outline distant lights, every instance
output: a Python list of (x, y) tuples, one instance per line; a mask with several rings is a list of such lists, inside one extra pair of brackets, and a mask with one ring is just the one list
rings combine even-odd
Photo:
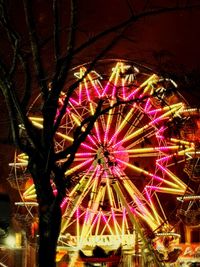
[(168, 81), (170, 81), (174, 86), (175, 87), (177, 88), (178, 87), (177, 83), (173, 80), (168, 78), (163, 78), (159, 79), (159, 82)]
[(183, 202), (185, 200), (200, 200), (200, 195), (187, 195), (189, 196), (185, 196), (177, 197), (177, 200)]
[(156, 233), (155, 236), (160, 237), (168, 236), (172, 236), (178, 238), (182, 237), (181, 236), (180, 234), (172, 232), (163, 232), (161, 233)]

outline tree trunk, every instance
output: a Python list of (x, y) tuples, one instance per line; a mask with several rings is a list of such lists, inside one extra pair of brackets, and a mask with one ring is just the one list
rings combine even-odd
[(51, 179), (50, 175), (51, 171), (47, 171), (45, 168), (46, 165), (40, 156), (32, 158), (29, 162), (29, 169), (33, 178), (36, 190), (38, 205), (39, 203), (39, 236), (37, 262), (37, 267), (55, 267), (56, 265), (55, 259), (56, 255), (56, 248), (61, 226), (61, 217), (62, 217), (60, 205), (62, 199), (54, 195), (51, 183)]
[(60, 205), (55, 202), (49, 207), (40, 206), (39, 217), (39, 241), (38, 262), (38, 267), (55, 267), (56, 265), (55, 259), (56, 255), (56, 249), (58, 237), (60, 232), (61, 218), (61, 212)]

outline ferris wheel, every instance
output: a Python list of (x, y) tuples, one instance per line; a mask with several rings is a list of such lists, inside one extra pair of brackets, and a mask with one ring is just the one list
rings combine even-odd
[[(102, 101), (102, 113), (97, 119), (93, 128), (80, 146), (70, 169), (66, 171), (66, 177), (70, 177), (70, 182), (67, 189), (66, 196), (61, 205), (63, 213), (60, 240), (73, 245), (81, 247), (98, 244), (114, 247), (133, 244), (139, 229), (147, 229), (156, 235), (174, 232), (173, 226), (170, 222), (169, 211), (166, 207), (166, 203), (171, 198), (179, 197), (194, 193), (193, 189), (187, 185), (187, 175), (184, 171), (185, 164), (189, 162), (192, 154), (196, 153), (196, 147), (195, 142), (185, 138), (180, 133), (184, 131), (185, 121), (189, 119), (192, 112), (185, 100), (177, 91), (177, 85), (173, 80), (163, 78), (142, 67), (138, 67), (131, 62), (123, 61), (100, 62), (95, 70), (87, 71), (87, 64), (74, 69), (74, 79), (80, 81), (78, 86), (71, 96), (60, 126), (55, 136), (55, 150), (58, 152), (71, 145), (74, 141), (74, 131), (80, 126), (82, 121), (93, 115), (100, 101)], [(24, 205), (31, 206), (36, 200), (35, 189), (27, 172), (27, 156), (22, 153), (16, 153), (15, 160), (11, 165), (14, 169), (16, 179), (21, 185), (20, 174), (26, 175), (25, 182), (20, 192)], [(42, 128), (42, 118), (35, 107), (39, 97), (30, 108), (29, 117), (35, 127)], [(58, 114), (63, 105), (67, 92), (67, 88), (60, 95)]]

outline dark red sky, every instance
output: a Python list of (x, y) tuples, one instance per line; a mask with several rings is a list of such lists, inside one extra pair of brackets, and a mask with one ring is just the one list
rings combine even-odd
[[(178, 11), (165, 13), (146, 17), (138, 21), (128, 28), (124, 36), (106, 56), (110, 58), (116, 58), (129, 59), (146, 65), (155, 69), (159, 64), (162, 68), (165, 63), (170, 68), (170, 72), (182, 71), (187, 72), (193, 69), (200, 69), (200, 8), (194, 8)], [(78, 3), (78, 18), (77, 45), (105, 29), (126, 20), (130, 16), (131, 11), (127, 3), (129, 2), (133, 12), (137, 14), (145, 10), (154, 8), (165, 5), (167, 7), (174, 6), (176, 1), (181, 8), (188, 4), (200, 4), (200, 1), (180, 1), (169, 0), (163, 1), (154, 0), (150, 1), (139, 0), (137, 1), (107, 0), (80, 0)], [(51, 0), (34, 0), (34, 10), (39, 26), (40, 38), (45, 39), (51, 32), (51, 15), (50, 8)], [(26, 43), (26, 34), (24, 23), (22, 5), (22, 0), (9, 0), (9, 10), (12, 15), (12, 19), (15, 21), (14, 26), (19, 29), (23, 37), (21, 42)], [(10, 147), (3, 145), (0, 149), (0, 191), (9, 190), (5, 179), (8, 174), (8, 169), (7, 164), (12, 156), (10, 153)], [(111, 37), (106, 37), (95, 45), (87, 49), (81, 54), (76, 57), (74, 64), (79, 64), (91, 60), (105, 44), (109, 41)], [(67, 25), (69, 10), (69, 0), (62, 0), (62, 17), (63, 25)], [(0, 121), (1, 129), (8, 127), (5, 115), (7, 112), (4, 105), (0, 104), (0, 109), (2, 115)], [(47, 65), (51, 61), (51, 50), (48, 43), (44, 48), (45, 61)], [(0, 45), (0, 56), (6, 53), (5, 52)], [(6, 137), (2, 130), (0, 136)], [(161, 63), (159, 60), (162, 54)], [(3, 45), (3, 36), (1, 42)], [(63, 38), (67, 35), (63, 34)], [(64, 41), (63, 47), (66, 45)]]
[[(125, 57), (141, 62), (146, 62), (147, 65), (156, 64), (154, 56), (161, 51), (166, 51), (175, 65), (183, 65), (187, 68), (191, 68), (199, 66), (200, 54), (199, 48), (200, 46), (200, 8), (194, 8), (173, 12), (169, 12), (162, 14), (155, 15), (144, 18), (135, 23), (127, 30), (126, 35), (129, 40), (121, 40), (115, 49), (118, 53), (118, 56)], [(94, 34), (94, 33), (121, 21), (127, 18), (130, 14), (130, 10), (127, 5), (127, 1), (114, 0), (110, 0), (106, 1), (87, 1), (87, 6), (84, 1), (80, 1), (81, 4), (79, 18), (81, 28), (89, 34)], [(129, 1), (136, 13), (144, 10), (145, 2), (148, 2), (147, 7), (152, 8), (159, 6), (164, 6), (169, 7), (177, 1)], [(196, 2), (200, 4), (200, 1), (178, 1), (181, 7), (187, 2), (191, 4)], [(110, 53), (113, 54), (114, 50)]]

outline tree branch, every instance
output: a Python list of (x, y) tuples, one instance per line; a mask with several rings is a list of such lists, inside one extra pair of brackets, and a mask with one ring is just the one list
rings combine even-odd
[(28, 27), (30, 40), (32, 53), (33, 57), (34, 65), (38, 83), (39, 83), (40, 88), (44, 98), (45, 100), (47, 97), (49, 92), (45, 79), (44, 72), (42, 64), (41, 59), (36, 32), (35, 27), (33, 16), (31, 9), (31, 2), (27, 0), (23, 0), (24, 4), (24, 6), (26, 21)]
[[(72, 57), (73, 59), (73, 52), (75, 39), (76, 19), (76, 1), (78, 0), (72, 0), (71, 3), (71, 23), (70, 27), (69, 40), (67, 50), (68, 60), (65, 65), (60, 65), (60, 61), (56, 61), (56, 72), (53, 78), (50, 91), (48, 97), (44, 103), (43, 110), (43, 116), (44, 120), (43, 123), (44, 127), (43, 140), (46, 147), (51, 146), (54, 134), (53, 126), (57, 110), (59, 96), (64, 84), (65, 78), (67, 78), (68, 72), (70, 68)], [(56, 38), (54, 42), (55, 48), (55, 53), (58, 53), (58, 37), (57, 35), (57, 39), (55, 35), (55, 39)], [(54, 12), (55, 16), (54, 21), (55, 19), (54, 31), (56, 30), (58, 21), (57, 22), (56, 16), (57, 10), (57, 6), (55, 6), (55, 10)], [(56, 1), (54, 4), (56, 5)], [(56, 57), (59, 55), (55, 55)]]
[[(67, 92), (66, 99), (65, 97), (64, 103), (62, 107), (54, 125), (54, 135), (57, 130), (64, 115), (70, 98), (74, 91), (80, 83), (90, 72), (94, 67), (99, 60), (115, 45), (120, 38), (121, 37), (121, 33), (120, 33), (102, 50), (90, 64), (88, 69), (87, 70), (84, 74), (82, 78), (78, 80), (70, 86)], [(122, 29), (125, 30), (125, 29), (126, 28)]]
[(54, 53), (55, 65), (55, 69), (57, 69), (57, 64), (60, 53), (59, 34), (58, 36), (59, 32), (59, 29), (60, 25), (59, 21), (58, 6), (58, 2), (57, 0), (53, 0), (53, 22), (54, 30), (53, 28), (54, 45)]
[(24, 95), (22, 99), (22, 104), (21, 106), (25, 113), (26, 112), (26, 108), (30, 99), (31, 94), (30, 87), (31, 77), (29, 71), (28, 65), (26, 61), (23, 57), (21, 52), (19, 49), (19, 38), (18, 34), (14, 31), (9, 22), (8, 16), (6, 10), (4, 1), (3, 0), (0, 2), (1, 12), (1, 20), (0, 20), (7, 33), (7, 35), (10, 41), (13, 51), (13, 62), (7, 77), (11, 78), (15, 70), (17, 62), (17, 58), (20, 61), (24, 72), (24, 80), (25, 84), (24, 89)]

